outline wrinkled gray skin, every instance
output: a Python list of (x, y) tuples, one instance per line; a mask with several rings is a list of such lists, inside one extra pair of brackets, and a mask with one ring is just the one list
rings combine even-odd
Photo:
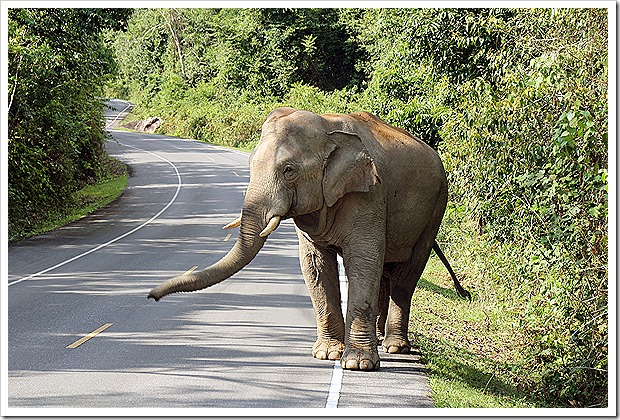
[[(319, 115), (290, 108), (278, 108), (270, 113), (263, 125), (261, 139), (250, 158), (250, 180), (243, 206), (238, 240), (229, 253), (216, 263), (202, 271), (171, 279), (152, 290), (148, 297), (158, 300), (169, 293), (199, 290), (215, 284), (238, 272), (257, 255), (270, 231), (277, 227), (279, 219), (293, 218), (299, 239), (301, 268), (313, 303), (317, 321), (317, 339), (312, 351), (314, 358), (340, 360), (344, 369), (372, 370), (379, 367), (378, 342), (381, 336), (386, 353), (407, 353), (411, 349), (407, 334), (411, 297), (428, 259), (446, 207), (447, 187), (445, 172), (437, 153), (423, 142), (404, 131), (390, 126), (369, 113)], [(342, 255), (349, 284), (348, 306), (345, 321), (341, 312), (336, 254)]]

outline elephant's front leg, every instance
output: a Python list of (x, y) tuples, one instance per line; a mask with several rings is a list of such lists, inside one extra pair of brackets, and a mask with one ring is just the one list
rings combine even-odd
[(298, 230), (301, 269), (313, 304), (317, 322), (317, 340), (312, 349), (313, 356), (318, 359), (337, 360), (341, 358), (344, 347), (344, 321), (341, 308), (341, 297), (340, 293), (336, 252), (327, 248), (318, 246), (308, 239), (302, 232)]
[(345, 348), (341, 361), (342, 368), (348, 369), (373, 370), (379, 368), (380, 361), (377, 349), (378, 342), (376, 329), (379, 301), (379, 289), (382, 272), (384, 253), (384, 245), (379, 241), (360, 240), (346, 250), (343, 255), (345, 268), (349, 283), (349, 288), (345, 338)]

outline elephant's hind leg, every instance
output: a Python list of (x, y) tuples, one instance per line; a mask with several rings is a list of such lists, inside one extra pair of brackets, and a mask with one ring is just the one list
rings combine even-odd
[(318, 246), (306, 238), (302, 232), (298, 231), (301, 269), (313, 304), (317, 322), (317, 340), (312, 349), (313, 358), (322, 359), (337, 360), (341, 358), (344, 348), (344, 336), (345, 326), (341, 308), (338, 270), (336, 252), (330, 249)]
[(388, 273), (390, 288), (390, 299), (387, 318), (385, 326), (385, 337), (382, 344), (386, 353), (410, 353), (411, 344), (408, 339), (408, 329), (412, 295), (427, 263), (444, 214), (447, 200), (447, 188), (444, 186), (440, 193), (434, 211), (421, 235), (415, 244), (409, 261), (395, 264)]
[(385, 353), (410, 353), (411, 344), (408, 339), (408, 327), (412, 296), (414, 291), (427, 263), (438, 228), (431, 226), (427, 227), (414, 247), (410, 261), (396, 264), (385, 274), (389, 277), (390, 293), (388, 315), (385, 324), (385, 336), (382, 343)]
[(385, 353), (409, 353), (411, 345), (408, 339), (408, 323), (410, 311), (411, 298), (420, 275), (416, 275), (410, 262), (404, 263), (394, 264), (389, 271), (389, 278), (390, 292), (387, 317), (384, 328), (385, 332), (382, 343)]
[(379, 299), (379, 310), (376, 329), (378, 342), (381, 343), (385, 336), (385, 326), (388, 314), (390, 290), (390, 280), (391, 264), (389, 263), (384, 266), (384, 269), (380, 284)]

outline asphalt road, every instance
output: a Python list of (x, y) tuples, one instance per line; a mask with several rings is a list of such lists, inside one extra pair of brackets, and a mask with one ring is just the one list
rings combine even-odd
[[(284, 221), (252, 263), (232, 278), (208, 289), (195, 293), (170, 295), (157, 302), (145, 298), (152, 286), (192, 268), (203, 269), (224, 255), (236, 240), (236, 231), (225, 231), (220, 228), (238, 215), (249, 176), (247, 164), (248, 154), (185, 139), (111, 130), (114, 140), (105, 145), (111, 154), (128, 163), (133, 173), (122, 196), (102, 210), (50, 233), (8, 246), (8, 255), (8, 357), (8, 410), (24, 407), (103, 408), (90, 414), (106, 415), (106, 407), (124, 408), (128, 414), (137, 407), (202, 409), (198, 414), (213, 414), (203, 408), (273, 408), (378, 407), (399, 408), (432, 407), (427, 380), (418, 355), (382, 355), (380, 372), (343, 372), (334, 362), (314, 360), (310, 352), (317, 334), (312, 306), (299, 268), (296, 237), (292, 223)], [(126, 104), (114, 101), (115, 111), (106, 114), (110, 124)], [(83, 343), (72, 344), (96, 330), (102, 331)], [(420, 412), (407, 410), (405, 414), (416, 415)], [(24, 414), (19, 409), (8, 414)]]

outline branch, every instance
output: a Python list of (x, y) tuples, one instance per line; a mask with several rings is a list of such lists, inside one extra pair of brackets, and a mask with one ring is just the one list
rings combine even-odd
[(19, 59), (15, 75), (15, 81), (11, 95), (8, 106), (8, 112), (10, 112), (18, 84), (18, 79), (19, 71), (23, 57), (23, 56), (21, 53)]
[[(160, 13), (164, 19), (170, 31), (176, 46), (177, 51), (179, 58), (183, 80), (185, 83), (187, 80), (187, 76), (186, 76), (184, 63), (181, 45), (177, 33), (173, 27), (171, 21), (167, 19), (164, 13), (161, 10)], [(174, 9), (169, 9), (171, 16)]]

